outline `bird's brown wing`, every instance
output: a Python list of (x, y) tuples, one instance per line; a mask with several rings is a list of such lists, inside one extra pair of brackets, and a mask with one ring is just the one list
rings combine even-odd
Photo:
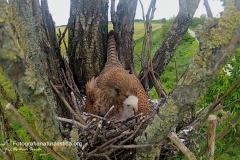
[(98, 97), (97, 95), (98, 93), (98, 89), (97, 87), (95, 78), (94, 77), (86, 83), (86, 96), (87, 94), (86, 100), (86, 104), (85, 108), (87, 112), (94, 114), (96, 114), (96, 110), (95, 112), (93, 105), (94, 107), (94, 104)]
[(86, 87), (86, 95), (87, 93), (86, 102), (86, 111), (93, 114), (101, 116), (105, 116), (105, 115), (114, 104), (114, 108), (111, 114), (117, 113), (120, 112), (122, 104), (122, 102), (117, 100), (116, 97), (113, 97), (109, 96), (109, 91), (105, 88), (104, 87), (102, 88), (98, 87), (97, 83), (98, 77), (97, 78), (93, 78), (87, 82)]
[(113, 68), (108, 68), (107, 72), (106, 72), (98, 77), (97, 83), (100, 88), (106, 88), (106, 92), (108, 92), (113, 98), (118, 99), (122, 101), (126, 98), (125, 95), (127, 91), (138, 97), (138, 113), (140, 113), (147, 114), (150, 105), (148, 99), (148, 98), (142, 85), (136, 76), (132, 74), (129, 74), (129, 72), (122, 68), (118, 68), (112, 67)]
[(148, 98), (144, 89), (141, 83), (138, 78), (134, 75), (133, 74), (129, 74), (131, 78), (129, 79), (131, 79), (130, 84), (131, 89), (130, 89), (132, 93), (138, 97), (138, 113), (143, 113), (144, 115), (148, 113), (150, 105), (149, 102)]

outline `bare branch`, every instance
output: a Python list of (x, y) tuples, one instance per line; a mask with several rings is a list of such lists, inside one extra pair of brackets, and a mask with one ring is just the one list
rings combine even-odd
[(211, 9), (209, 5), (208, 0), (204, 0), (204, 5), (206, 9), (207, 14), (209, 18), (213, 18), (213, 15)]
[(174, 57), (174, 61), (176, 73), (176, 82), (178, 82), (178, 68), (177, 64), (176, 57)]
[(84, 115), (89, 116), (100, 119), (101, 120), (102, 120), (106, 121), (107, 119), (103, 117), (99, 116), (89, 113), (84, 112)]
[(66, 100), (61, 94), (52, 82), (50, 80), (50, 83), (54, 90), (58, 95), (65, 105), (74, 116), (78, 121), (85, 125), (86, 125), (85, 121), (76, 113), (68, 103)]
[[(67, 24), (63, 32), (61, 33), (60, 27), (59, 29), (59, 33), (58, 42), (59, 46), (61, 46), (62, 41), (65, 37), (65, 35), (68, 29), (68, 24)], [(66, 49), (66, 51), (67, 51), (67, 50)]]
[(123, 149), (136, 148), (152, 147), (156, 146), (153, 144), (144, 144), (142, 145), (110, 145), (110, 148), (122, 149), (123, 147)]
[(235, 100), (229, 104), (225, 106), (221, 105), (222, 106), (217, 106), (215, 110), (213, 111), (216, 111), (220, 109), (227, 108), (228, 108), (238, 102), (240, 102), (240, 99), (237, 99)]
[(214, 159), (215, 142), (216, 127), (217, 121), (217, 117), (214, 115), (209, 115), (208, 120), (208, 130), (207, 139), (208, 137), (207, 142), (207, 160), (211, 160)]
[(240, 118), (240, 111), (233, 119), (227, 127), (217, 135), (216, 136), (216, 140), (215, 138), (216, 141), (222, 138), (234, 128), (235, 128), (236, 124), (239, 122)]
[(184, 145), (174, 132), (171, 132), (169, 135), (169, 137), (174, 144), (178, 147), (189, 160), (197, 160), (193, 153)]
[[(6, 105), (6, 109), (12, 113), (12, 114), (21, 124), (29, 133), (37, 142), (44, 142), (43, 140), (32, 128), (24, 119), (18, 112), (11, 103), (9, 103)], [(53, 157), (60, 160), (64, 160), (64, 159), (48, 146), (42, 146), (44, 149), (45, 150), (50, 153)]]
[(218, 87), (214, 101), (214, 103), (216, 103), (219, 97), (220, 91), (220, 89)]
[(90, 126), (85, 126), (82, 124), (78, 122), (71, 119), (68, 119), (60, 117), (55, 117), (57, 120), (66, 122), (77, 125), (78, 126), (84, 129), (86, 129)]

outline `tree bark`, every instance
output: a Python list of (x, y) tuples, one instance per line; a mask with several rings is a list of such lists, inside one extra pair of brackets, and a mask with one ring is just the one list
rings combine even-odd
[[(159, 108), (159, 112), (154, 117), (152, 124), (150, 124), (142, 134), (142, 136), (137, 137), (135, 140), (137, 144), (158, 144), (159, 146), (154, 148), (137, 148), (137, 159), (154, 159), (158, 155), (160, 145), (162, 140), (167, 136), (171, 129), (183, 116), (186, 112), (191, 106), (195, 106), (197, 103), (206, 92), (207, 88), (213, 83), (214, 79), (218, 73), (222, 70), (223, 66), (227, 63), (228, 58), (230, 58), (232, 54), (240, 44), (240, 13), (234, 5), (230, 2), (226, 8), (220, 20), (217, 28), (211, 28), (210, 30), (204, 31), (202, 33), (200, 46), (200, 50), (194, 56), (191, 63), (175, 87), (173, 91), (166, 100), (166, 102)], [(165, 115), (162, 120), (159, 115)]]
[[(55, 96), (50, 87), (48, 81), (49, 80), (48, 73), (48, 63), (46, 54), (48, 54), (48, 48), (43, 48), (51, 43), (46, 39), (44, 39), (44, 31), (40, 25), (41, 19), (39, 16), (40, 10), (39, 5), (37, 0), (29, 0), (11, 1), (7, 8), (7, 4), (5, 0), (1, 0), (0, 3), (0, 55), (0, 64), (3, 69), (4, 73), (10, 80), (14, 88), (24, 100), (25, 103), (35, 118), (36, 129), (40, 135), (44, 136), (49, 141), (62, 141), (62, 136), (58, 128), (62, 126), (54, 118), (56, 114), (57, 104), (55, 100)], [(70, 154), (65, 155), (64, 150), (66, 151), (64, 146), (60, 149), (55, 147), (55, 151), (69, 159), (76, 157), (77, 153), (76, 147), (69, 148), (68, 151)], [(12, 27), (13, 29), (15, 32), (12, 31)]]
[(116, 38), (116, 46), (119, 57), (120, 60), (126, 70), (130, 70), (130, 72), (136, 75), (136, 71), (135, 71), (133, 59), (134, 43), (133, 37), (134, 31), (134, 20), (136, 11), (137, 3), (138, 0), (120, 0), (119, 3), (117, 7), (117, 11), (115, 13), (115, 0), (112, 0), (111, 14), (113, 26), (114, 30), (117, 35), (115, 38)]
[(75, 75), (75, 79), (79, 87), (80, 88), (85, 87), (86, 82), (91, 78), (98, 75), (104, 66), (106, 59), (107, 46), (108, 22), (108, 0), (71, 0), (71, 5), (69, 22), (68, 31), (68, 56), (70, 63), (70, 67), (72, 71)]

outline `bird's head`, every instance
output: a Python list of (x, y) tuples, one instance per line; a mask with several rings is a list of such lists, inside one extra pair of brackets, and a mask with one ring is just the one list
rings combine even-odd
[(137, 97), (133, 95), (129, 95), (123, 102), (123, 106), (126, 107), (133, 109), (135, 113), (138, 111), (138, 98)]

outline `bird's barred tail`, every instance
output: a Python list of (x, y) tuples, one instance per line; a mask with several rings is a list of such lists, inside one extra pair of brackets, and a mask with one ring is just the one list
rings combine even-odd
[(112, 67), (110, 66), (118, 67), (122, 67), (122, 65), (119, 60), (118, 58), (118, 54), (116, 50), (116, 42), (114, 36), (114, 31), (111, 30), (109, 33), (108, 38), (108, 42), (107, 57), (107, 61), (105, 67)]

